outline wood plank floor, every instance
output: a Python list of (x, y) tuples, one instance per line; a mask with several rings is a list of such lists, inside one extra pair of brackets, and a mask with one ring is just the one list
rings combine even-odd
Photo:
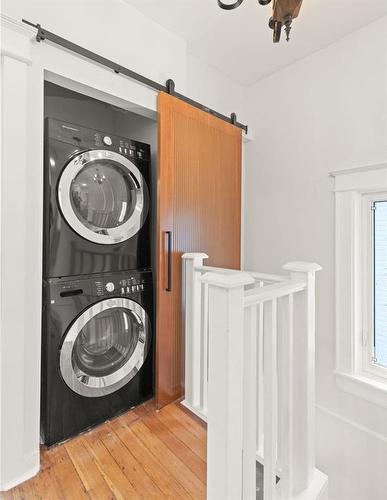
[(48, 450), (41, 449), (41, 471), (37, 476), (13, 489), (0, 495), (0, 500), (40, 499), (44, 500), (111, 499), (123, 500), (132, 499), (206, 499), (206, 427), (199, 419), (188, 412), (178, 403), (172, 404), (156, 413), (153, 402), (149, 402), (61, 445)]

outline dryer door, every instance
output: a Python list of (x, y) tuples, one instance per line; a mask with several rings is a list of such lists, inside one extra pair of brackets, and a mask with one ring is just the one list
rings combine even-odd
[(113, 393), (129, 382), (141, 368), (149, 351), (152, 336), (149, 319), (146, 312), (138, 303), (126, 298), (112, 298), (96, 303), (84, 311), (73, 323), (65, 336), (60, 352), (60, 371), (65, 382), (74, 392), (87, 397), (98, 397)]
[(137, 233), (145, 221), (148, 213), (149, 203), (149, 192), (143, 177), (137, 167), (128, 159), (117, 153), (105, 150), (92, 150), (80, 154), (74, 157), (65, 168), (60, 178), (58, 186), (58, 200), (63, 215), (70, 226), (80, 235), (90, 241), (101, 244), (115, 244), (125, 241)]

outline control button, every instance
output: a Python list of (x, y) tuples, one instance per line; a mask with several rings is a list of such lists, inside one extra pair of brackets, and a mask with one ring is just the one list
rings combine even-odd
[(123, 149), (120, 145), (119, 149), (119, 153), (122, 153), (123, 151)]
[(130, 287), (128, 285), (126, 288), (126, 292), (129, 293), (131, 293)]
[(103, 139), (104, 144), (108, 146), (111, 146), (112, 144), (112, 140), (109, 136), (105, 136)]
[(126, 147), (124, 150), (124, 154), (127, 155), (128, 153), (128, 151)]
[(144, 290), (144, 286), (142, 283), (140, 286), (140, 290)]
[(134, 150), (132, 149), (129, 150), (129, 155), (132, 156), (134, 156)]
[(137, 154), (138, 157), (141, 158), (143, 157), (143, 155), (141, 151), (138, 151)]
[(113, 282), (109, 282), (105, 285), (105, 289), (109, 292), (113, 292), (115, 288), (114, 284)]
[(137, 286), (133, 285), (132, 285), (131, 289), (132, 287), (132, 292), (135, 292), (136, 291), (136, 287)]
[(121, 289), (121, 294), (124, 294), (125, 292), (125, 290), (123, 286)]

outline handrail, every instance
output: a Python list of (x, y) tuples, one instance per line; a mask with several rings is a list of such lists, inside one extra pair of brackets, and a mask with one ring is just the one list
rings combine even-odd
[(261, 273), (253, 271), (249, 271), (247, 270), (243, 272), (245, 272), (249, 274), (252, 277), (257, 280), (268, 281), (279, 282), (283, 282), (287, 280), (288, 278), (287, 276), (277, 275), (273, 274)]
[(272, 274), (262, 273), (246, 270), (237, 270), (203, 265), (201, 266), (196, 266), (194, 271), (203, 272), (219, 272), (227, 274), (230, 274), (243, 272), (249, 274), (253, 278), (258, 281), (265, 281), (282, 282), (287, 280), (289, 278), (286, 276)]
[(280, 298), (286, 296), (290, 294), (295, 293), (302, 291), (306, 289), (306, 284), (304, 280), (288, 280), (283, 283), (277, 283), (270, 285), (268, 285), (258, 289), (246, 290), (245, 295), (244, 302), (245, 306), (255, 305), (266, 301)]
[(210, 266), (202, 265), (195, 267), (195, 271), (200, 272), (215, 272), (217, 273), (232, 274), (241, 272), (239, 270), (223, 268)]

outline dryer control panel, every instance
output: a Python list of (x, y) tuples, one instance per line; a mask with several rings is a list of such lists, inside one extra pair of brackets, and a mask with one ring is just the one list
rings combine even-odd
[(55, 139), (75, 146), (77, 150), (102, 149), (107, 149), (121, 154), (124, 156), (134, 160), (150, 160), (150, 145), (137, 141), (94, 130), (81, 126), (49, 118), (48, 117), (47, 122), (46, 132), (51, 139)]

